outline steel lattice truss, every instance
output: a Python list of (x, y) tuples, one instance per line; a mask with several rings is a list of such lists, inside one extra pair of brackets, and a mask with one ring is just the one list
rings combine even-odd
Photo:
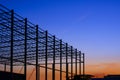
[[(45, 80), (47, 80), (47, 69), (51, 69), (53, 74), (53, 80), (55, 80), (55, 70), (58, 71), (60, 71), (60, 80), (62, 80), (62, 72), (65, 72), (66, 74), (66, 80), (68, 77), (68, 73), (70, 73), (72, 77), (73, 75), (73, 63), (75, 63), (75, 72), (77, 75), (77, 63), (79, 63), (79, 74), (81, 74), (81, 68), (83, 71), (83, 75), (84, 73), (84, 53), (80, 53), (82, 52), (74, 48), (67, 43), (63, 42), (62, 40), (57, 38), (46, 31), (42, 29), (36, 25), (33, 24), (25, 18), (22, 17), (15, 13), (14, 10), (10, 10), (5, 7), (1, 5), (0, 6), (0, 64), (6, 65), (10, 66), (11, 78), (11, 80), (13, 80), (13, 74), (12, 76), (13, 70), (13, 66), (24, 66), (24, 70), (25, 80), (26, 80), (27, 70), (27, 65), (35, 65), (36, 67), (36, 80), (39, 80), (39, 67), (44, 67), (45, 69)], [(55, 68), (55, 64), (60, 64), (60, 70), (58, 70)], [(62, 64), (66, 64), (66, 71), (63, 71), (62, 68)], [(71, 65), (71, 72), (69, 72), (68, 67), (70, 63)], [(50, 68), (46, 65), (51, 64), (52, 64), (52, 68)], [(81, 67), (81, 64), (83, 64), (83, 67)], [(41, 65), (45, 65), (46, 66), (41, 66)]]
[[(14, 12), (13, 10), (10, 10), (1, 5), (0, 8), (0, 58), (1, 56), (0, 61), (1, 64), (5, 64), (5, 63), (9, 65), (10, 63), (11, 56), (12, 56), (13, 56), (13, 61), (14, 65), (18, 65), (19, 64), (24, 63), (25, 59), (25, 53), (27, 54), (26, 57), (27, 64), (28, 63), (35, 64), (36, 60), (36, 51), (37, 49), (38, 57), (38, 64), (44, 63), (47, 57), (48, 63), (54, 62), (52, 61), (54, 60), (56, 61), (61, 59), (59, 58), (66, 59), (66, 54), (69, 60), (71, 57), (76, 58), (76, 56), (80, 56), (81, 56), (81, 52), (76, 49), (75, 49), (71, 46), (66, 43), (65, 43), (61, 40), (50, 34), (46, 31), (38, 27), (38, 25), (35, 25), (30, 22), (25, 18), (22, 17), (15, 13)], [(77, 60), (81, 60), (79, 59), (81, 58), (77, 57)], [(11, 55), (11, 52), (14, 53)], [(67, 49), (67, 54), (66, 52)]]
[[(33, 24), (25, 18), (22, 17), (15, 13), (14, 10), (10, 10), (5, 7), (1, 5), (0, 6), (0, 64), (6, 65), (10, 66), (11, 78), (11, 80), (13, 80), (13, 75), (12, 77), (13, 70), (13, 66), (24, 66), (24, 70), (25, 80), (26, 80), (27, 70), (27, 65), (35, 65), (36, 67), (36, 80), (39, 80), (39, 67), (44, 67), (45, 69), (45, 80), (47, 80), (47, 69), (51, 69), (53, 74), (53, 80), (55, 80), (55, 70), (58, 71), (60, 71), (60, 80), (62, 80), (62, 72), (65, 72), (66, 74), (66, 80), (68, 77), (68, 73), (70, 73), (72, 77), (73, 75), (73, 63), (75, 63), (75, 72), (77, 75), (77, 63), (79, 63), (79, 74), (81, 74), (81, 68), (83, 71), (83, 75), (84, 73), (84, 53), (80, 53), (82, 52), (76, 49), (64, 42), (60, 39), (57, 38), (46, 31), (42, 29), (36, 25)], [(62, 64), (66, 64), (66, 71), (63, 71), (62, 68)], [(55, 68), (55, 64), (60, 64), (60, 70), (59, 70)], [(71, 72), (69, 72), (68, 67), (70, 63), (71, 65)], [(46, 65), (51, 64), (52, 64), (52, 68), (50, 68)], [(83, 64), (83, 67), (81, 67), (81, 64)], [(41, 66), (41, 65), (45, 65), (46, 66)]]

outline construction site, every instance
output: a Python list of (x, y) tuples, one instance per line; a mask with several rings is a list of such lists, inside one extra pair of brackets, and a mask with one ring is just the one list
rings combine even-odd
[[(63, 76), (65, 79), (66, 80), (73, 80), (74, 76), (78, 75), (82, 75), (81, 79), (83, 78), (84, 80), (85, 70), (85, 55), (84, 53), (65, 42), (55, 36), (51, 34), (46, 30), (40, 28), (39, 25), (36, 25), (31, 22), (26, 18), (21, 17), (21, 16), (16, 13), (15, 13), (13, 9), (11, 10), (2, 5), (0, 5), (0, 80), (57, 80), (63, 80)], [(58, 76), (57, 72), (58, 74), (59, 72), (59, 77), (56, 77), (56, 75)], [(34, 76), (34, 79), (31, 77)], [(51, 76), (52, 77), (47, 77), (50, 76)], [(45, 78), (40, 78), (43, 77)]]

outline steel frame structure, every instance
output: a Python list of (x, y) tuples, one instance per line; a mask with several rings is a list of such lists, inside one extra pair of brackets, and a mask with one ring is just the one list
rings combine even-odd
[[(6, 66), (8, 66), (10, 67), (11, 79), (9, 80), (13, 80), (13, 78), (12, 74), (14, 71), (14, 66), (22, 66), (24, 67), (24, 71), (23, 74), (25, 75), (25, 79), (23, 80), (26, 80), (27, 70), (27, 66), (32, 65), (34, 65), (36, 68), (36, 80), (40, 80), (40, 76), (39, 78), (40, 72), (40, 67), (46, 68), (45, 69), (45, 80), (48, 80), (47, 76), (48, 70), (48, 69), (52, 70), (52, 80), (55, 80), (55, 71), (60, 71), (60, 80), (62, 80), (62, 74), (63, 72), (66, 73), (66, 80), (67, 80), (69, 76), (68, 74), (71, 74), (71, 79), (73, 75), (82, 74), (82, 75), (85, 74), (85, 66), (84, 61), (85, 63), (84, 53), (80, 53), (82, 52), (76, 49), (64, 42), (60, 39), (57, 38), (46, 31), (42, 29), (37, 25), (32, 24), (31, 22), (26, 19), (28, 18), (24, 18), (15, 13), (14, 10), (10, 10), (2, 5), (0, 5), (0, 65), (5, 65), (4, 69), (6, 72)], [(66, 69), (64, 72), (62, 69), (62, 64), (64, 64), (66, 65)], [(60, 69), (56, 69), (56, 64), (60, 64)], [(48, 67), (48, 65), (52, 65), (52, 68)], [(69, 66), (71, 66), (71, 71), (69, 71)], [(75, 68), (75, 73), (73, 73), (73, 68)], [(75, 64), (75, 67), (73, 67), (73, 64)], [(79, 68), (79, 72), (78, 73), (78, 68)], [(78, 66), (79, 64), (79, 67)]]

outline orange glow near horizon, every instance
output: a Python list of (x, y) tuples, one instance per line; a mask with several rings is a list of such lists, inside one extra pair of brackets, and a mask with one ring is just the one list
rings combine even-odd
[[(94, 76), (95, 77), (100, 78), (110, 74), (120, 74), (120, 64), (116, 63), (114, 63), (110, 62), (112, 63), (108, 63), (94, 64), (86, 64), (85, 71), (86, 74), (89, 74)], [(35, 68), (35, 66), (28, 66), (27, 71), (27, 80), (35, 80), (36, 79), (36, 75), (35, 77), (36, 74), (35, 71), (36, 73)], [(40, 68), (40, 80), (45, 80), (45, 69), (44, 68)], [(23, 69), (21, 70), (20, 71), (21, 67), (14, 67), (14, 71), (18, 73), (21, 72), (19, 73), (23, 73)], [(50, 70), (48, 70), (48, 80), (52, 80), (52, 71)], [(55, 74), (55, 79), (58, 80), (60, 79), (60, 72), (56, 71)], [(64, 73), (63, 72), (62, 79), (65, 80), (66, 74)], [(55, 67), (59, 69), (59, 65), (55, 65), (57, 66)], [(63, 69), (65, 72), (65, 68), (63, 64)], [(70, 71), (70, 64), (69, 66), (69, 73)], [(79, 74), (79, 70), (78, 68), (78, 72)], [(50, 65), (49, 67), (51, 67)], [(73, 70), (75, 70), (74, 68)]]
[[(101, 78), (107, 75), (112, 74), (120, 74), (120, 68), (119, 70), (120, 64), (116, 63), (102, 63), (100, 64), (96, 64), (90, 65), (92, 64), (88, 65), (86, 63), (86, 68), (85, 73), (88, 74), (95, 76), (93, 77)], [(44, 70), (46, 70), (44, 68), (40, 68), (40, 79), (43, 80), (45, 79), (45, 74)], [(52, 71), (50, 70), (48, 70), (48, 80), (52, 80)], [(57, 70), (55, 74), (55, 79), (59, 80), (60, 76), (60, 74)], [(30, 80), (35, 80), (35, 70), (33, 74), (34, 75), (32, 75)], [(63, 72), (62, 79), (65, 80), (65, 78), (66, 74), (64, 73)], [(29, 70), (29, 72), (27, 76), (27, 80), (28, 80), (28, 78), (30, 75), (31, 72), (33, 72)], [(64, 68), (65, 70), (65, 67)]]
[(90, 65), (86, 65), (86, 73), (88, 74), (92, 74), (96, 77), (104, 77), (105, 75), (114, 74), (120, 74), (120, 64), (116, 63), (103, 63), (99, 64), (95, 64), (91, 65), (90, 63)]

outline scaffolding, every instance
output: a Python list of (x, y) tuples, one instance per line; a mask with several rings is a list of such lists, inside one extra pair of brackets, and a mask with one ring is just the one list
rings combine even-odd
[[(30, 64), (31, 65), (35, 66), (36, 80), (40, 80), (40, 67), (45, 68), (45, 80), (48, 80), (47, 75), (48, 77), (48, 69), (52, 71), (52, 80), (55, 80), (55, 75), (56, 77), (55, 71), (59, 71), (60, 73), (60, 80), (62, 80), (62, 73), (65, 73), (66, 75), (66, 80), (68, 79), (70, 73), (71, 77), (71, 78), (75, 75), (79, 74), (80, 76), (81, 74), (84, 75), (85, 73), (85, 66), (84, 61), (85, 63), (84, 53), (83, 53), (75, 48), (74, 48), (67, 43), (64, 42), (60, 39), (59, 39), (55, 36), (40, 28), (39, 26), (32, 23), (26, 18), (24, 18), (14, 12), (14, 10), (10, 10), (2, 5), (0, 5), (0, 65), (4, 65), (4, 69), (2, 70), (6, 71), (7, 66), (9, 66), (9, 71), (11, 74), (11, 80), (15, 79), (13, 78), (14, 68), (15, 70), (14, 66), (22, 66), (24, 71), (23, 72), (22, 74), (24, 74), (25, 78), (24, 80), (28, 80), (26, 79), (27, 73), (27, 68)], [(56, 69), (56, 65), (58, 64), (60, 65), (60, 69)], [(66, 68), (64, 72), (63, 67), (62, 69), (63, 63), (66, 67), (64, 68)], [(52, 65), (52, 68), (48, 66), (48, 65)], [(73, 68), (75, 69), (75, 73), (74, 74)], [(73, 67), (73, 64), (75, 64), (75, 67)], [(69, 71), (69, 65), (71, 69)]]

